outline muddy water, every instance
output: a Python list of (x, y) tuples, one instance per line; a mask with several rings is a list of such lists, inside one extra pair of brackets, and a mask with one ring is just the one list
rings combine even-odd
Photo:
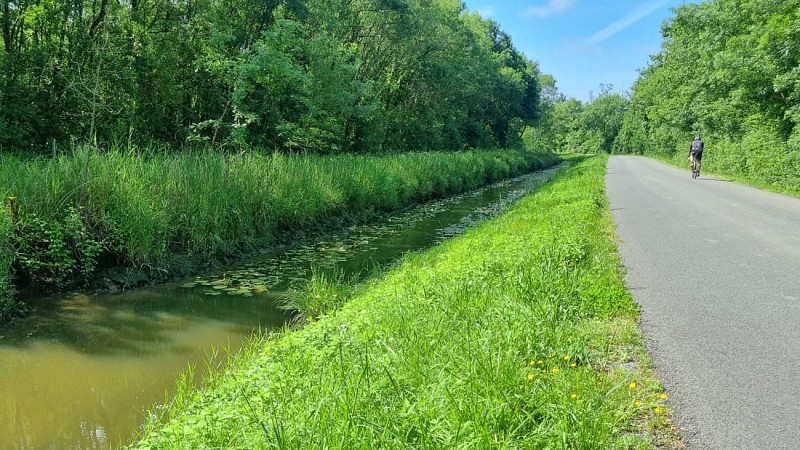
[(307, 277), (311, 267), (339, 267), (348, 273), (363, 272), (372, 266), (389, 264), (407, 252), (425, 248), (462, 232), (479, 221), (498, 214), (553, 175), (555, 168), (498, 184), (471, 193), (423, 205), (393, 216), (383, 223), (357, 226), (316, 242), (265, 255), (212, 274), (180, 282), (124, 292), (35, 299), (35, 314), (10, 329), (0, 330), (0, 449), (106, 449), (131, 441), (147, 410), (162, 402), (191, 364), (201, 379), (206, 366), (222, 363), (215, 350), (236, 351), (255, 330), (280, 328), (290, 317), (276, 305), (288, 286)]

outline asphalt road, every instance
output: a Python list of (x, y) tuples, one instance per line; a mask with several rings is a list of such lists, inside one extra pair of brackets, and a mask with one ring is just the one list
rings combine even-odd
[(607, 174), (607, 191), (618, 234), (629, 289), (642, 309), (641, 324), (657, 373), (665, 385), (676, 422), (689, 449), (800, 449), (800, 200), (707, 177), (692, 180), (688, 166), (683, 171), (650, 159), (627, 156), (611, 157)]

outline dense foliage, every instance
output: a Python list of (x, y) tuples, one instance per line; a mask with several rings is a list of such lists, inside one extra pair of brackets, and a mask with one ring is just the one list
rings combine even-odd
[(526, 132), (525, 137), (532, 146), (560, 153), (580, 153), (585, 154), (610, 153), (621, 128), (629, 103), (629, 97), (613, 91), (613, 86), (601, 84), (599, 95), (593, 96), (589, 102), (566, 98), (557, 91), (554, 80), (548, 75), (543, 75), (541, 79), (542, 93), (541, 112), (534, 126)]
[(271, 150), (323, 152), (440, 149), (512, 145), (537, 115), (539, 91), (537, 66), (514, 48), (508, 35), (494, 23), (466, 10), (460, 0), (152, 0), (108, 1), (5, 0), (0, 3), (0, 148), (41, 151), (74, 143), (164, 142), (179, 146), (196, 140), (230, 147), (256, 146)]
[(168, 407), (161, 409), (162, 422), (152, 416), (142, 439), (133, 449), (233, 448), (264, 449), (538, 448), (639, 449), (655, 447), (652, 425), (666, 425), (661, 388), (646, 366), (644, 346), (636, 325), (636, 307), (625, 289), (604, 194), (605, 158), (595, 157), (571, 169), (544, 189), (524, 199), (508, 213), (424, 253), (411, 256), (382, 277), (357, 288), (341, 310), (327, 314), (298, 331), (256, 341), (239, 355), (227, 372), (214, 372), (202, 390), (186, 382)]
[(61, 285), (91, 278), (100, 266), (149, 266), (161, 271), (172, 254), (218, 256), (273, 244), (278, 236), (294, 230), (309, 230), (341, 219), (358, 219), (375, 211), (390, 211), (435, 197), (446, 196), (555, 163), (555, 156), (512, 150), (444, 152), (415, 152), (397, 155), (342, 155), (318, 156), (248, 153), (222, 154), (210, 150), (194, 153), (140, 153), (118, 150), (101, 153), (81, 147), (72, 155), (31, 161), (0, 154), (0, 195), (14, 197), (14, 206), (0, 209), (0, 290), (5, 285), (11, 260), (18, 277), (42, 285)]
[(615, 147), (616, 152), (651, 154), (685, 159), (690, 141), (696, 132), (702, 135), (706, 143), (704, 166), (716, 171), (800, 193), (800, 88), (800, 0), (713, 0), (696, 4), (687, 4), (677, 8), (675, 16), (663, 26), (663, 49), (634, 85), (630, 108)]

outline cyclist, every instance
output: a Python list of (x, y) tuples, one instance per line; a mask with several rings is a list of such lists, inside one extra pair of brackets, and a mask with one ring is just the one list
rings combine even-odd
[(702, 165), (702, 155), (704, 147), (704, 143), (701, 139), (700, 135), (697, 135), (691, 143), (689, 151), (689, 158), (690, 164), (696, 161), (697, 165), (697, 172), (699, 177), (700, 170)]

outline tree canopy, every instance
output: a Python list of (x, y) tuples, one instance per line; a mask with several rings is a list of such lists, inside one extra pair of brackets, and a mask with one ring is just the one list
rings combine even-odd
[(762, 182), (800, 190), (800, 75), (800, 0), (713, 0), (696, 4), (686, 4), (676, 9), (674, 17), (664, 23), (662, 49), (642, 73), (632, 90), (631, 104), (614, 147), (615, 151), (629, 153), (650, 153), (662, 155), (688, 154), (688, 143), (696, 133), (705, 139), (708, 156), (703, 162), (723, 173), (739, 175)]
[(514, 144), (540, 112), (539, 66), (519, 52), (497, 23), (467, 11), (460, 0), (9, 0), (0, 3), (2, 30), (0, 54), (0, 147), (36, 152), (55, 142), (161, 142), (178, 146), (197, 141), (225, 147), (257, 146), (272, 150), (328, 153), (358, 151), (450, 149)]

